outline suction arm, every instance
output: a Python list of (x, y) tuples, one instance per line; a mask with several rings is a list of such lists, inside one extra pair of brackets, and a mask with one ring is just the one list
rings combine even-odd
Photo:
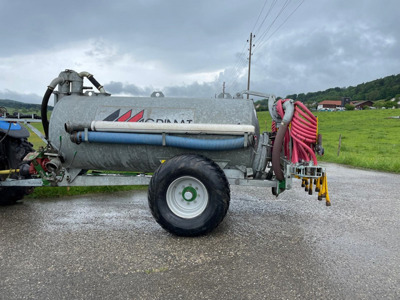
[(41, 109), (41, 113), (42, 123), (45, 135), (45, 138), (48, 139), (49, 128), (49, 124), (47, 116), (48, 102), (52, 93), (57, 85), (63, 83), (64, 79), (62, 77), (58, 77), (51, 81), (51, 82), (46, 91), (42, 100)]
[[(276, 178), (280, 181), (284, 180), (284, 175), (280, 163), (281, 152), (284, 139), (288, 126), (291, 121), (293, 117), (294, 111), (294, 107), (293, 100), (289, 100), (284, 102), (282, 106), (283, 106), (285, 113), (280, 124), (277, 135), (275, 139), (273, 148), (272, 153), (272, 167), (275, 174)], [(274, 110), (277, 116), (278, 114), (274, 108)], [(273, 116), (271, 112), (270, 109), (271, 116)]]

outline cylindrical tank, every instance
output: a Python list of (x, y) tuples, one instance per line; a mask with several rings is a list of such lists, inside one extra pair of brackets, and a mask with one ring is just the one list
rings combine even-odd
[[(95, 170), (133, 171), (140, 172), (154, 172), (161, 162), (179, 154), (188, 153), (195, 153), (203, 155), (215, 161), (223, 168), (251, 168), (259, 135), (259, 127), (254, 105), (252, 100), (238, 99), (202, 99), (188, 98), (150, 97), (114, 97), (96, 93), (91, 96), (75, 95), (63, 96), (56, 104), (51, 116), (49, 130), (49, 139), (52, 145), (60, 151), (65, 160), (64, 167)], [(65, 131), (65, 123), (74, 124), (89, 124), (93, 121), (174, 123), (185, 124), (230, 124), (253, 125), (255, 129), (254, 136), (247, 140), (249, 145), (240, 149), (219, 151), (200, 151), (164, 146), (91, 143), (75, 144), (70, 139), (70, 134)], [(179, 136), (202, 139), (220, 139), (233, 138), (229, 135), (216, 135), (195, 134)]]

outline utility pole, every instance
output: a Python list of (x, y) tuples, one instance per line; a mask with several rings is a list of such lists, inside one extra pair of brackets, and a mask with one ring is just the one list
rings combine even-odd
[(223, 97), (225, 97), (225, 82), (223, 82)]
[[(247, 89), (249, 92), (250, 88), (250, 78), (251, 64), (252, 48), (253, 44), (252, 43), (253, 34), (251, 32), (250, 34), (250, 38), (249, 42), (250, 42), (249, 52), (249, 56), (248, 61), (249, 61), (248, 70), (248, 78)], [(247, 99), (249, 99), (249, 94), (247, 94)]]

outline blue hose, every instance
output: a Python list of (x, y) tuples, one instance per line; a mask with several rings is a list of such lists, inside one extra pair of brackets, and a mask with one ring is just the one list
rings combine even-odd
[[(163, 139), (162, 135), (156, 134), (119, 133), (109, 132), (95, 132), (89, 131), (87, 134), (87, 141), (84, 140), (85, 133), (81, 131), (76, 133), (76, 140), (79, 142), (100, 143), (119, 144), (148, 145), (163, 146)], [(221, 139), (215, 140), (207, 139), (198, 139), (174, 136), (166, 135), (165, 138), (165, 146), (166, 146), (196, 150), (219, 151), (239, 149), (244, 147), (244, 137), (229, 139)]]
[[(126, 144), (149, 145), (162, 145), (162, 135), (146, 134), (139, 134), (121, 133), (99, 132), (88, 132), (88, 142), (93, 143), (99, 143), (122, 144)], [(78, 137), (80, 141), (84, 142), (84, 132), (78, 132)]]
[(241, 137), (232, 139), (228, 139), (210, 140), (189, 138), (174, 136), (166, 136), (166, 146), (196, 150), (201, 150), (218, 151), (239, 149), (244, 147), (244, 137)]

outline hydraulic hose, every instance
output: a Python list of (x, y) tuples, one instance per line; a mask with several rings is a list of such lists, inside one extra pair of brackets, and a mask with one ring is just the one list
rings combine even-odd
[(0, 144), (1, 143), (5, 140), (9, 133), (11, 129), (12, 124), (13, 123), (9, 122), (8, 130), (7, 131), (4, 135), (0, 140)]
[[(244, 137), (228, 139), (221, 139), (211, 140), (190, 138), (167, 135), (164, 136), (160, 134), (146, 134), (126, 133), (104, 132), (94, 132), (90, 131), (86, 133), (81, 131), (71, 134), (71, 141), (79, 144), (82, 142), (97, 143), (120, 144), (143, 145), (167, 146), (181, 148), (196, 150), (215, 151), (233, 150), (237, 149), (244, 148)], [(87, 139), (85, 138), (85, 134), (87, 134)]]

